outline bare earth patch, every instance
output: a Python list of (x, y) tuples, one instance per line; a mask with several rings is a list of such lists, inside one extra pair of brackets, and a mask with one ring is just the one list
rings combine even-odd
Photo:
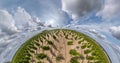
[[(84, 34), (76, 32), (76, 31), (64, 29), (57, 29), (55, 30), (45, 31), (37, 35), (26, 42), (24, 46), (23, 44), (20, 49), (18, 51), (14, 57), (12, 61), (12, 63), (110, 63), (109, 59), (107, 55), (101, 47), (93, 40), (84, 35)], [(16, 56), (19, 55), (20, 55), (20, 57)], [(104, 56), (101, 56), (102, 55)]]

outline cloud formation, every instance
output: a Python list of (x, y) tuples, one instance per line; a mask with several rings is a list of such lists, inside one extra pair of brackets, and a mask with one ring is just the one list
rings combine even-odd
[(102, 16), (102, 18), (106, 19), (110, 19), (117, 16), (119, 13), (120, 15), (119, 10), (120, 12), (120, 0), (105, 0), (104, 6), (102, 10), (96, 14), (98, 15), (96, 16)]
[[(25, 25), (21, 22), (27, 23), (29, 18), (29, 20), (31, 20), (31, 17), (36, 16), (43, 22), (49, 23), (49, 21), (54, 20), (54, 24), (55, 22), (54, 26), (53, 24), (49, 24), (56, 27), (56, 24), (63, 25), (64, 25), (68, 24), (71, 18), (67, 15), (67, 13), (62, 11), (61, 8), (61, 0), (31, 0), (33, 1), (25, 0), (26, 1), (18, 0), (10, 0), (12, 1), (5, 0), (1, 0), (0, 3), (0, 8), (6, 8), (8, 12), (9, 11), (11, 14), (12, 12), (14, 16), (13, 17), (16, 23), (15, 25), (19, 28), (17, 29), (21, 29), (23, 26), (21, 25)], [(26, 16), (28, 16), (27, 20), (26, 17)], [(20, 17), (22, 16), (25, 18)], [(31, 27), (31, 24), (29, 24), (30, 25)], [(30, 21), (28, 22), (30, 23)], [(21, 18), (23, 19), (20, 19)], [(32, 23), (33, 25), (33, 22)], [(20, 24), (21, 23), (23, 24)], [(27, 25), (28, 27), (28, 24)]]
[(30, 25), (32, 20), (32, 19), (30, 14), (26, 12), (24, 8), (18, 7), (18, 8), (14, 14), (14, 18), (16, 27), (19, 29), (21, 29)]
[(102, 6), (101, 1), (103, 0), (89, 0), (91, 1), (87, 0), (62, 0), (62, 10), (65, 11), (72, 16), (73, 19), (75, 19), (88, 14), (91, 12), (100, 10)]
[(107, 37), (96, 30), (94, 29), (89, 29), (88, 31), (94, 34), (98, 37), (102, 39), (105, 39)]
[(111, 32), (113, 36), (120, 40), (120, 26), (114, 26), (110, 28), (110, 32)]
[(14, 33), (18, 31), (15, 25), (15, 22), (11, 14), (6, 10), (0, 10), (0, 28), (2, 31), (7, 33), (10, 34)]
[(42, 22), (36, 17), (31, 16), (24, 8), (18, 7), (16, 11), (15, 9), (13, 13), (8, 12), (8, 10), (0, 10), (0, 30), (1, 30), (0, 34), (5, 34), (3, 33), (10, 34), (11, 34), (25, 30), (36, 28), (38, 27), (36, 26), (44, 26), (44, 23), (40, 23)]

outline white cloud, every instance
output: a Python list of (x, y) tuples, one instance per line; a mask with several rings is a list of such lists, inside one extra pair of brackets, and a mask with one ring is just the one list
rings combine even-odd
[(44, 22), (41, 21), (37, 16), (33, 16), (32, 19), (33, 24), (34, 23), (33, 25), (37, 24), (35, 25), (39, 26), (44, 26)]
[(73, 19), (76, 19), (80, 17), (80, 16), (84, 16), (84, 15), (88, 14), (93, 11), (97, 11), (101, 9), (102, 5), (102, 3), (101, 5), (102, 0), (62, 0), (62, 10), (65, 11), (72, 16)]
[[(67, 14), (67, 13), (64, 12), (59, 9), (54, 9), (55, 10), (47, 13), (48, 14), (43, 14), (46, 16), (45, 21), (45, 26), (51, 25), (53, 27), (62, 26), (66, 25), (70, 23), (71, 19)], [(44, 20), (43, 19), (43, 21), (44, 21)]]
[(110, 31), (114, 37), (115, 37), (120, 40), (120, 26), (112, 26), (114, 27), (110, 27)]
[(0, 32), (3, 36), (4, 33), (10, 34), (14, 34), (13, 33), (21, 31), (30, 29), (35, 30), (33, 29), (38, 27), (36, 26), (41, 26), (45, 24), (41, 23), (39, 19), (37, 18), (31, 17), (31, 16), (27, 11), (26, 12), (24, 8), (18, 7), (18, 9), (17, 10), (13, 12), (13, 15), (11, 14), (6, 10), (0, 10), (0, 28), (1, 32)]
[(31, 16), (27, 11), (26, 12), (24, 8), (18, 7), (18, 8), (14, 14), (15, 25), (16, 25), (18, 29), (24, 29), (22, 28), (27, 27), (33, 23), (31, 23), (32, 19)]
[(15, 22), (12, 16), (8, 11), (4, 10), (0, 10), (0, 29), (4, 32), (8, 33), (9, 34), (17, 32), (17, 29), (15, 25)]
[(25, 8), (18, 7), (17, 11), (15, 12), (14, 17), (16, 24), (15, 24), (18, 28), (19, 29), (24, 28), (24, 26), (28, 26), (29, 21), (31, 20), (31, 16), (23, 9)]
[(97, 16), (101, 16), (105, 19), (110, 19), (114, 17), (116, 17), (116, 15), (120, 14), (119, 12), (120, 10), (120, 0), (105, 0), (105, 3), (103, 8), (99, 13), (98, 11)]
[(0, 30), (0, 35), (2, 32), (0, 28)]
[(107, 37), (96, 30), (94, 29), (89, 29), (88, 31), (94, 34), (98, 37), (102, 39), (105, 39)]

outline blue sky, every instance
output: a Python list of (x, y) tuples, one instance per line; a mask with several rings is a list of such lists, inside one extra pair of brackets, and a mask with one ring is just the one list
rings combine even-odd
[[(41, 0), (40, 1), (38, 0), (31, 0), (33, 1), (25, 0), (13, 0), (9, 2), (10, 1), (5, 0), (1, 2), (1, 8), (6, 9), (7, 9), (7, 11), (13, 14), (16, 13), (14, 11), (19, 7), (24, 8), (26, 12), (33, 16), (38, 16), (36, 17), (40, 18), (41, 21), (47, 21), (52, 19), (53, 21), (53, 19), (57, 21), (60, 21), (58, 20), (63, 21), (65, 21), (63, 22), (70, 20), (69, 16), (67, 16), (67, 14), (59, 9), (61, 9), (61, 1), (59, 0), (53, 0), (55, 1), (51, 0), (53, 1), (49, 0), (43, 0), (45, 1)], [(56, 17), (57, 16), (59, 17)], [(60, 17), (61, 16), (63, 17)]]
[[(87, 16), (90, 18), (86, 21), (89, 21), (93, 23), (98, 23), (108, 21), (113, 21), (114, 19), (115, 23), (116, 21), (118, 26), (119, 21), (117, 20), (120, 20), (118, 16), (120, 15), (118, 13), (119, 9), (119, 4), (118, 2), (119, 0), (91, 0), (91, 2), (88, 1), (90, 0), (83, 0), (85, 1), (80, 0), (80, 1), (76, 0), (72, 0), (75, 1), (76, 1), (76, 2), (73, 3), (69, 5), (70, 1), (64, 0), (66, 1), (58, 0), (31, 0), (33, 1), (25, 0), (1, 0), (0, 3), (0, 8), (3, 9), (7, 10), (10, 14), (14, 15), (15, 11), (19, 8), (18, 7), (24, 8), (23, 9), (33, 17), (34, 16), (38, 17), (41, 21), (45, 21), (54, 20), (62, 24), (64, 23), (66, 24), (70, 23), (70, 21), (78, 19), (84, 19), (84, 16), (85, 18), (86, 19), (85, 15), (86, 16)], [(72, 16), (75, 16), (75, 13), (77, 18), (73, 18)], [(77, 4), (77, 1), (80, 3), (81, 4), (77, 6), (78, 2)], [(65, 4), (66, 6), (66, 7), (64, 6)], [(62, 21), (64, 22), (59, 22)], [(108, 9), (108, 13), (107, 11)], [(113, 6), (110, 6), (111, 5)]]
[[(77, 26), (81, 28), (82, 27), (88, 30), (91, 29), (97, 30), (99, 31), (101, 30), (106, 34), (109, 32), (110, 36), (114, 37), (114, 39), (116, 42), (120, 40), (120, 17), (119, 19), (120, 13), (120, 0), (30, 0), (0, 0), (0, 51), (4, 50), (11, 42), (11, 40), (13, 40), (17, 38), (8, 39), (14, 36), (17, 36), (17, 34), (20, 34), (21, 36), (28, 33), (50, 26), (55, 27), (65, 27), (69, 26), (73, 27)], [(6, 46), (2, 47), (2, 44)], [(103, 33), (99, 34), (97, 35), (103, 35), (101, 34)], [(108, 37), (109, 35), (105, 35)], [(110, 41), (112, 41), (111, 39)]]

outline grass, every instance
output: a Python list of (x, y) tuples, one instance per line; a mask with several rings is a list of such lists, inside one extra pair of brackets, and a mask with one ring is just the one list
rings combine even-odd
[(70, 55), (79, 56), (81, 54), (79, 53), (74, 49), (71, 49), (69, 52)]
[(73, 41), (69, 41), (68, 40), (67, 45), (73, 45)]
[(43, 59), (47, 57), (48, 56), (43, 53), (39, 53), (41, 54), (37, 54), (36, 57), (39, 59)]
[(50, 47), (48, 46), (42, 46), (40, 47), (44, 50), (50, 50)]
[[(45, 59), (45, 61), (47, 61), (54, 63), (53, 59), (49, 57), (50, 53), (55, 59), (55, 60), (60, 61), (69, 61), (65, 59), (69, 57), (66, 57), (66, 54), (69, 54), (70, 55), (69, 60), (70, 63), (80, 63), (80, 61), (83, 61), (84, 63), (84, 59), (87, 59), (89, 63), (110, 63), (110, 60), (102, 47), (94, 40), (88, 36), (87, 36), (84, 34), (73, 30), (63, 29), (56, 29), (54, 30), (45, 30), (42, 32), (34, 36), (30, 39), (28, 40), (23, 44), (21, 46), (17, 51), (12, 60), (11, 63), (30, 63), (32, 61), (35, 63), (41, 63), (41, 61), (45, 63), (43, 60), (44, 58), (47, 58), (47, 60)], [(61, 40), (61, 41), (62, 42), (56, 42), (54, 41), (58, 40), (60, 41), (59, 37), (62, 36), (61, 39), (65, 38), (66, 40), (65, 42)], [(75, 43), (73, 40), (73, 39), (79, 42)], [(72, 47), (67, 49), (68, 51), (67, 53), (66, 48), (67, 47)], [(69, 36), (70, 34), (72, 37), (73, 38), (68, 38)], [(52, 38), (51, 40), (49, 36), (49, 34)], [(82, 53), (81, 54), (81, 49), (84, 52)], [(62, 53), (61, 55), (57, 55), (60, 53)], [(40, 61), (35, 61), (39, 59), (40, 59)], [(83, 38), (81, 41), (80, 38)], [(73, 50), (74, 45), (75, 47)], [(64, 50), (65, 52), (61, 51)], [(60, 34), (64, 33), (63, 34), (63, 35)], [(47, 38), (48, 36), (49, 38), (49, 39)], [(56, 53), (57, 51), (58, 53), (58, 54)], [(67, 62), (62, 62), (65, 63)], [(64, 46), (63, 44), (64, 42)], [(63, 32), (60, 32), (61, 31)], [(63, 48), (60, 48), (61, 47)]]
[(79, 63), (79, 62), (76, 58), (72, 57), (74, 58), (71, 58), (70, 63)]
[(57, 57), (56, 55), (56, 61), (60, 61), (65, 59), (64, 58), (62, 55), (58, 55)]

